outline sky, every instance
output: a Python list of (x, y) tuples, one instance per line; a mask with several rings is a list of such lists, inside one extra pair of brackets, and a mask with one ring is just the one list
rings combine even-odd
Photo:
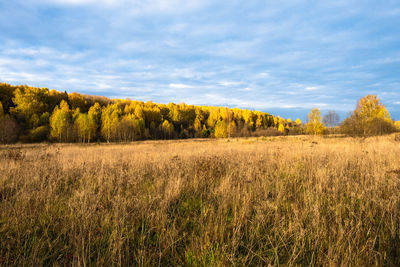
[(386, 106), (394, 119), (400, 120), (400, 4), (398, 0), (375, 1), (363, 0), (309, 1), (295, 0), (281, 1), (145, 0), (0, 0), (0, 81), (16, 85), (22, 84), (59, 90), (162, 103), (170, 102), (203, 105), (236, 107), (262, 111), (288, 118), (304, 120), (310, 109), (317, 107), (322, 111), (335, 110), (340, 114), (342, 119), (355, 108), (358, 99), (368, 94), (376, 94)]

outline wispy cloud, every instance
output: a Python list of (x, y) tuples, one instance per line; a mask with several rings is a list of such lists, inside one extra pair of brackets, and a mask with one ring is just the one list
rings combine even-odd
[(182, 89), (188, 89), (193, 88), (193, 86), (186, 84), (178, 84), (173, 83), (169, 84), (170, 89), (171, 88)]

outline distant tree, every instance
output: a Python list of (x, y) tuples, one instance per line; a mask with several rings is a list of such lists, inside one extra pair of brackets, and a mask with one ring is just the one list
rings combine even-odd
[(237, 130), (237, 126), (235, 121), (233, 119), (230, 123), (230, 124), (228, 128), (228, 137), (236, 136)]
[(14, 92), (16, 89), (16, 87), (5, 83), (0, 83), (0, 102), (2, 102), (4, 113), (8, 114), (10, 108), (15, 106), (12, 100), (12, 99), (14, 96)]
[(70, 94), (68, 94), (68, 101), (71, 107), (71, 109), (75, 109), (79, 108), (80, 111), (84, 113), (86, 113), (88, 110), (88, 104), (86, 99), (81, 94), (74, 92)]
[(357, 104), (356, 108), (352, 114), (342, 122), (341, 127), (342, 132), (346, 134), (353, 135), (379, 135), (392, 132), (396, 129), (394, 126), (389, 113), (384, 105), (380, 102), (379, 98), (375, 95), (367, 95), (359, 100)]
[(133, 141), (134, 139), (135, 134), (134, 123), (134, 115), (133, 115), (127, 114), (129, 115), (124, 115), (120, 121), (119, 122), (118, 127), (117, 125), (118, 131), (119, 139), (125, 141), (123, 142)]
[(200, 137), (202, 134), (202, 125), (200, 119), (197, 117), (194, 122), (194, 125), (193, 125), (195, 132), (195, 137)]
[(248, 110), (244, 110), (243, 113), (243, 117), (245, 122), (251, 130), (254, 130), (254, 113), (252, 111)]
[[(354, 112), (355, 117), (360, 120), (360, 124), (362, 128), (363, 134), (366, 135), (372, 130), (374, 123), (378, 123), (378, 121), (384, 122), (385, 121), (389, 123), (391, 122), (391, 118), (389, 113), (384, 105), (380, 102), (379, 98), (375, 95), (367, 95), (359, 100), (356, 108)], [(370, 133), (371, 135), (375, 133)]]
[(172, 135), (174, 131), (174, 127), (172, 123), (171, 124), (168, 120), (164, 120), (164, 122), (162, 124), (162, 128), (164, 132), (164, 138), (171, 138)]
[(395, 121), (394, 124), (398, 132), (399, 130), (400, 132), (400, 121)]
[(224, 120), (219, 120), (216, 124), (215, 126), (215, 130), (214, 134), (216, 138), (226, 138), (227, 136), (227, 125), (225, 121)]
[(323, 118), (323, 123), (327, 126), (332, 128), (333, 127), (337, 126), (339, 123), (340, 118), (336, 111), (330, 110), (332, 111), (328, 111), (328, 112)]
[(57, 105), (55, 108), (50, 118), (51, 136), (55, 138), (58, 138), (59, 142), (66, 141), (68, 141), (69, 130), (71, 122), (71, 111), (66, 101), (62, 100), (59, 107)]
[(210, 113), (207, 120), (207, 124), (210, 128), (214, 128), (219, 120), (221, 116), (219, 112), (219, 109), (215, 108), (210, 112)]
[(104, 139), (108, 142), (116, 137), (118, 122), (119, 124), (119, 117), (121, 113), (121, 111), (118, 105), (119, 104), (110, 104), (106, 106), (108, 107), (103, 108), (101, 117), (102, 125), (101, 132)]
[(302, 125), (302, 122), (298, 117), (295, 121), (296, 124), (298, 125)]
[(49, 94), (48, 89), (44, 88), (37, 88), (25, 86), (22, 86), (17, 88), (14, 92), (14, 98), (12, 99), (15, 106), (9, 110), (16, 116), (24, 118), (27, 123), (28, 121), (28, 127), (31, 128), (38, 126), (39, 118), (42, 113), (47, 112), (48, 105), (47, 105)]
[(280, 123), (278, 127), (278, 131), (284, 133), (285, 133), (285, 128), (284, 124), (282, 124)]
[(321, 121), (322, 121), (321, 113), (318, 108), (313, 108), (308, 115), (308, 122), (306, 126), (306, 132), (310, 134), (316, 135), (320, 135), (324, 133), (325, 128)]
[(207, 129), (206, 125), (204, 124), (203, 123), (202, 133), (202, 137), (206, 138), (210, 137), (211, 133), (210, 129)]
[(90, 135), (88, 137), (88, 142), (97, 137), (101, 123), (101, 115), (102, 113), (100, 104), (96, 102), (94, 105), (89, 108), (88, 115), (90, 131)]
[(83, 143), (87, 141), (90, 142), (91, 131), (90, 122), (88, 115), (89, 114), (83, 113), (79, 113), (74, 121), (74, 126), (77, 132), (78, 137), (81, 143), (82, 142)]

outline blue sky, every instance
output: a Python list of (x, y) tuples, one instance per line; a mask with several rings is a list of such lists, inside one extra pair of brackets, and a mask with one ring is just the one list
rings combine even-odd
[(314, 107), (338, 111), (343, 117), (354, 108), (358, 99), (368, 94), (377, 94), (395, 119), (400, 119), (400, 1), (354, 1), (350, 0), (324, 1), (251, 1), (129, 0), (0, 0), (0, 81), (15, 84), (22, 84), (120, 98), (126, 98), (163, 103), (180, 103), (228, 106), (261, 110), (285, 117), (305, 119), (307, 112)]

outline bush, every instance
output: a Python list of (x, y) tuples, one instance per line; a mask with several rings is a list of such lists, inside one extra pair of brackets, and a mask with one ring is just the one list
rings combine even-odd
[(361, 119), (356, 116), (351, 116), (343, 121), (340, 128), (342, 133), (352, 136), (367, 136), (380, 135), (387, 134), (395, 132), (395, 128), (392, 122), (386, 120), (381, 118), (373, 118), (365, 123)]
[(274, 127), (270, 127), (266, 129), (260, 129), (256, 130), (253, 134), (253, 136), (257, 137), (262, 136), (278, 136), (283, 135), (283, 133), (279, 131), (275, 128)]
[(47, 126), (40, 126), (30, 131), (29, 135), (31, 142), (41, 142), (46, 140), (49, 135), (50, 131), (49, 127)]

